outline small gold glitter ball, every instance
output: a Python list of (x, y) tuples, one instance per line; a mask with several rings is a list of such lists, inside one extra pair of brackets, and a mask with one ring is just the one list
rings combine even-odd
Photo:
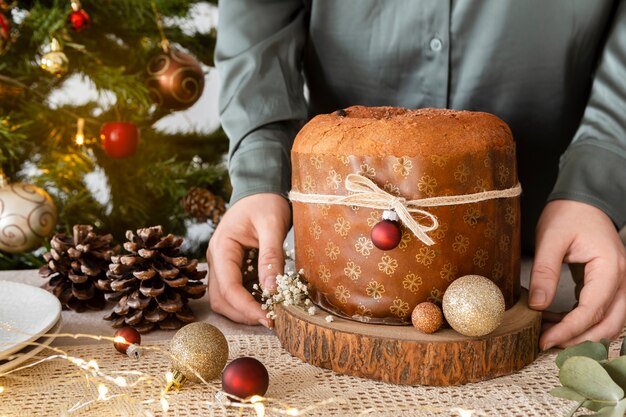
[(417, 305), (413, 311), (411, 317), (413, 326), (419, 331), (423, 333), (430, 334), (435, 332), (443, 325), (443, 315), (440, 307), (431, 302), (422, 302)]
[(455, 280), (448, 288), (444, 294), (442, 302), (443, 313), (447, 321), (454, 330), (466, 336), (484, 336), (494, 331), (502, 322), (505, 309), (504, 298), (499, 288), (490, 280), (480, 275), (466, 275)]
[(227, 340), (221, 331), (215, 327), (207, 323), (192, 323), (183, 327), (175, 334), (170, 343), (170, 352), (173, 356), (172, 362), (172, 366), (189, 380), (195, 382), (201, 382), (195, 373), (199, 374), (204, 380), (209, 381), (220, 375), (227, 361), (229, 352)]

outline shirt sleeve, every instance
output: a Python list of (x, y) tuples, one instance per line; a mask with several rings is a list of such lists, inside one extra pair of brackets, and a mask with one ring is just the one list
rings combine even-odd
[(229, 155), (229, 171), (233, 188), (231, 203), (251, 194), (269, 192), (285, 195), (289, 191), (291, 174), (290, 151), (294, 137), (307, 116), (307, 108), (303, 90), (303, 77), (301, 71), (301, 57), (306, 35), (306, 9), (302, 0), (228, 0), (219, 2), (218, 36), (215, 54), (215, 60), (221, 82), (219, 101), (222, 126), (230, 140)]
[(563, 199), (575, 200), (590, 204), (602, 210), (611, 217), (615, 224), (620, 228), (626, 223), (626, 1), (621, 1), (616, 9), (613, 26), (610, 31), (592, 85), (591, 94), (580, 125), (570, 145), (561, 158), (558, 179), (548, 200)]

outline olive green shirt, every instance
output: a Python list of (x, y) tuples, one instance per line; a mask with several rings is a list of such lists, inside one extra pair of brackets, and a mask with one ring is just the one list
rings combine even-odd
[(605, 211), (620, 228), (626, 221), (626, 1), (594, 0), (227, 0), (219, 2), (219, 20), (216, 63), (221, 78), (220, 107), (223, 127), (230, 139), (229, 169), (234, 190), (231, 203), (257, 192), (287, 193), (290, 187), (290, 149), (297, 130), (312, 116), (353, 105), (452, 108), (494, 113), (510, 125), (517, 143), (519, 176), (524, 189), (522, 200), (524, 248), (532, 249), (534, 225), (546, 200), (569, 199), (589, 203)]

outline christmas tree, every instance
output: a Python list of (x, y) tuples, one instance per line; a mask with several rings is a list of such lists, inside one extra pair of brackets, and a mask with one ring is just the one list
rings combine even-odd
[[(33, 184), (51, 195), (58, 212), (54, 231), (70, 233), (74, 224), (92, 224), (99, 232), (112, 234), (120, 242), (126, 231), (159, 224), (170, 233), (185, 235), (190, 220), (181, 203), (190, 190), (207, 189), (221, 200), (226, 192), (225, 173), (220, 163), (227, 148), (227, 142), (221, 130), (209, 133), (187, 132), (168, 133), (155, 128), (155, 123), (172, 112), (189, 107), (201, 94), (206, 68), (212, 66), (216, 34), (214, 28), (205, 31), (191, 30), (183, 24), (191, 19), (201, 2), (192, 0), (134, 0), (96, 1), (44, 0), (11, 2), (0, 0), (0, 168), (7, 182)], [(71, 76), (78, 76), (93, 86), (97, 96), (85, 103), (59, 105), (49, 99)], [(31, 248), (25, 251), (8, 251), (0, 245), (0, 269), (33, 267), (42, 262), (41, 249)], [(93, 178), (105, 188), (105, 200), (94, 193)]]

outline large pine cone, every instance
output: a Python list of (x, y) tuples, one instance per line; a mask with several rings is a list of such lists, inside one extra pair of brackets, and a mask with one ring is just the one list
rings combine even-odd
[(105, 303), (102, 289), (98, 285), (98, 281), (106, 278), (106, 272), (112, 255), (119, 252), (119, 246), (112, 243), (113, 237), (109, 234), (102, 236), (93, 232), (93, 227), (88, 225), (74, 225), (72, 236), (61, 233), (54, 235), (51, 240), (51, 251), (43, 255), (48, 264), (41, 267), (39, 271), (40, 276), (49, 280), (42, 287), (54, 294), (61, 302), (64, 308), (68, 308), (78, 312), (82, 312), (88, 309), (93, 310), (103, 309)]
[(184, 210), (189, 216), (199, 221), (205, 222), (203, 221), (211, 220), (214, 225), (217, 225), (225, 211), (225, 202), (222, 197), (213, 193), (208, 189), (197, 187), (192, 187), (181, 202)]
[(161, 226), (139, 229), (135, 232), (126, 231), (127, 242), (123, 245), (129, 254), (112, 257), (106, 277), (100, 284), (111, 290), (106, 295), (107, 300), (117, 301), (117, 305), (105, 320), (113, 320), (113, 328), (129, 325), (135, 328), (141, 333), (147, 333), (157, 326), (162, 329), (178, 329), (184, 324), (195, 320), (195, 316), (187, 304), (189, 299), (201, 298), (206, 290), (206, 285), (201, 281), (207, 273), (197, 270), (198, 261), (179, 256), (179, 249), (183, 239), (169, 234), (164, 237)]

